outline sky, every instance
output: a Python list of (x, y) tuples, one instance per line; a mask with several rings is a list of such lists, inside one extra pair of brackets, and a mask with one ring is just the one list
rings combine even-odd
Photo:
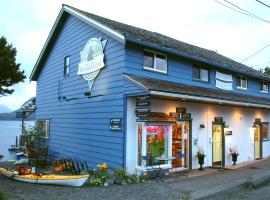
[[(67, 4), (92, 13), (118, 21), (149, 30), (164, 34), (184, 42), (212, 50), (216, 51), (221, 54), (252, 67), (258, 69), (270, 66), (270, 24), (270, 8), (259, 3), (255, 0), (212, 0), (138, 0), (134, 1), (120, 0), (47, 0), (0, 0), (0, 37), (5, 36), (9, 42), (17, 49), (17, 62), (21, 64), (21, 69), (25, 71), (27, 78), (25, 81), (14, 86), (15, 92), (11, 95), (0, 98), (0, 103), (8, 107), (13, 110), (17, 109), (27, 100), (35, 95), (36, 83), (29, 81), (29, 77), (41, 50), (47, 38), (57, 16), (61, 8), (62, 4)], [(238, 9), (228, 2), (232, 3), (240, 8), (250, 12), (248, 16), (228, 8), (221, 4)], [(244, 60), (267, 45), (267, 47), (254, 56), (244, 62)], [(260, 0), (268, 5), (270, 5), (270, 0)]]

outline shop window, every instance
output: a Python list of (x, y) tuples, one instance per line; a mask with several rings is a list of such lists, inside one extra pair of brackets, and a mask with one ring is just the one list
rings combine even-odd
[(260, 91), (264, 93), (268, 93), (269, 89), (268, 88), (268, 82), (264, 81), (263, 80), (260, 84)]
[(237, 76), (237, 89), (242, 89), (246, 90), (247, 88), (247, 78), (243, 76)]
[(155, 160), (155, 158), (160, 157), (168, 157), (168, 127), (159, 125), (152, 125), (146, 127), (146, 144), (147, 156), (151, 157), (152, 158), (147, 164), (146, 162), (147, 166), (152, 165), (158, 165), (158, 164)]
[(38, 120), (37, 124), (38, 132), (41, 136), (45, 138), (49, 138), (50, 134), (50, 121), (48, 120)]
[(69, 75), (70, 61), (70, 56), (66, 56), (68, 57), (65, 57), (64, 62), (64, 76), (65, 76)]
[(267, 122), (262, 122), (262, 139), (265, 140), (269, 140), (269, 123)]
[(164, 54), (154, 52), (149, 50), (145, 50), (144, 52), (143, 63), (143, 68), (149, 70), (165, 73), (167, 73), (167, 56)]
[(192, 75), (194, 80), (201, 80), (199, 81), (209, 82), (210, 78), (209, 80), (209, 70), (206, 68), (199, 67), (197, 66), (193, 66), (193, 71)]

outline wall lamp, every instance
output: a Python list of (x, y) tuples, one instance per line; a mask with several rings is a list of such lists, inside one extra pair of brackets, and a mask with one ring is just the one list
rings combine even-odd
[(200, 124), (200, 128), (205, 128), (205, 125), (204, 124)]

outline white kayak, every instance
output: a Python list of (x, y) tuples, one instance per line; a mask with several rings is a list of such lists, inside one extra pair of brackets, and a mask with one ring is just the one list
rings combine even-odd
[(3, 168), (0, 168), (0, 174), (1, 174), (7, 177), (15, 180), (29, 183), (42, 184), (56, 185), (71, 186), (79, 187), (83, 185), (87, 180), (89, 177), (89, 175), (66, 175), (46, 174), (36, 174), (20, 175), (15, 171), (10, 171)]

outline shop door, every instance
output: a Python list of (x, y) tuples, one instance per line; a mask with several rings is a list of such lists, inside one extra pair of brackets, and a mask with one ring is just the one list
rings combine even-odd
[(181, 122), (174, 125), (173, 126), (172, 145), (172, 156), (176, 158), (172, 163), (172, 167), (175, 169), (183, 169), (188, 168), (188, 164), (189, 146), (189, 122), (187, 121), (185, 122)]
[(213, 166), (222, 166), (223, 156), (223, 125), (221, 124), (213, 124)]
[(261, 135), (260, 124), (255, 124), (254, 135), (254, 147), (255, 155), (255, 159), (260, 159), (261, 157)]

